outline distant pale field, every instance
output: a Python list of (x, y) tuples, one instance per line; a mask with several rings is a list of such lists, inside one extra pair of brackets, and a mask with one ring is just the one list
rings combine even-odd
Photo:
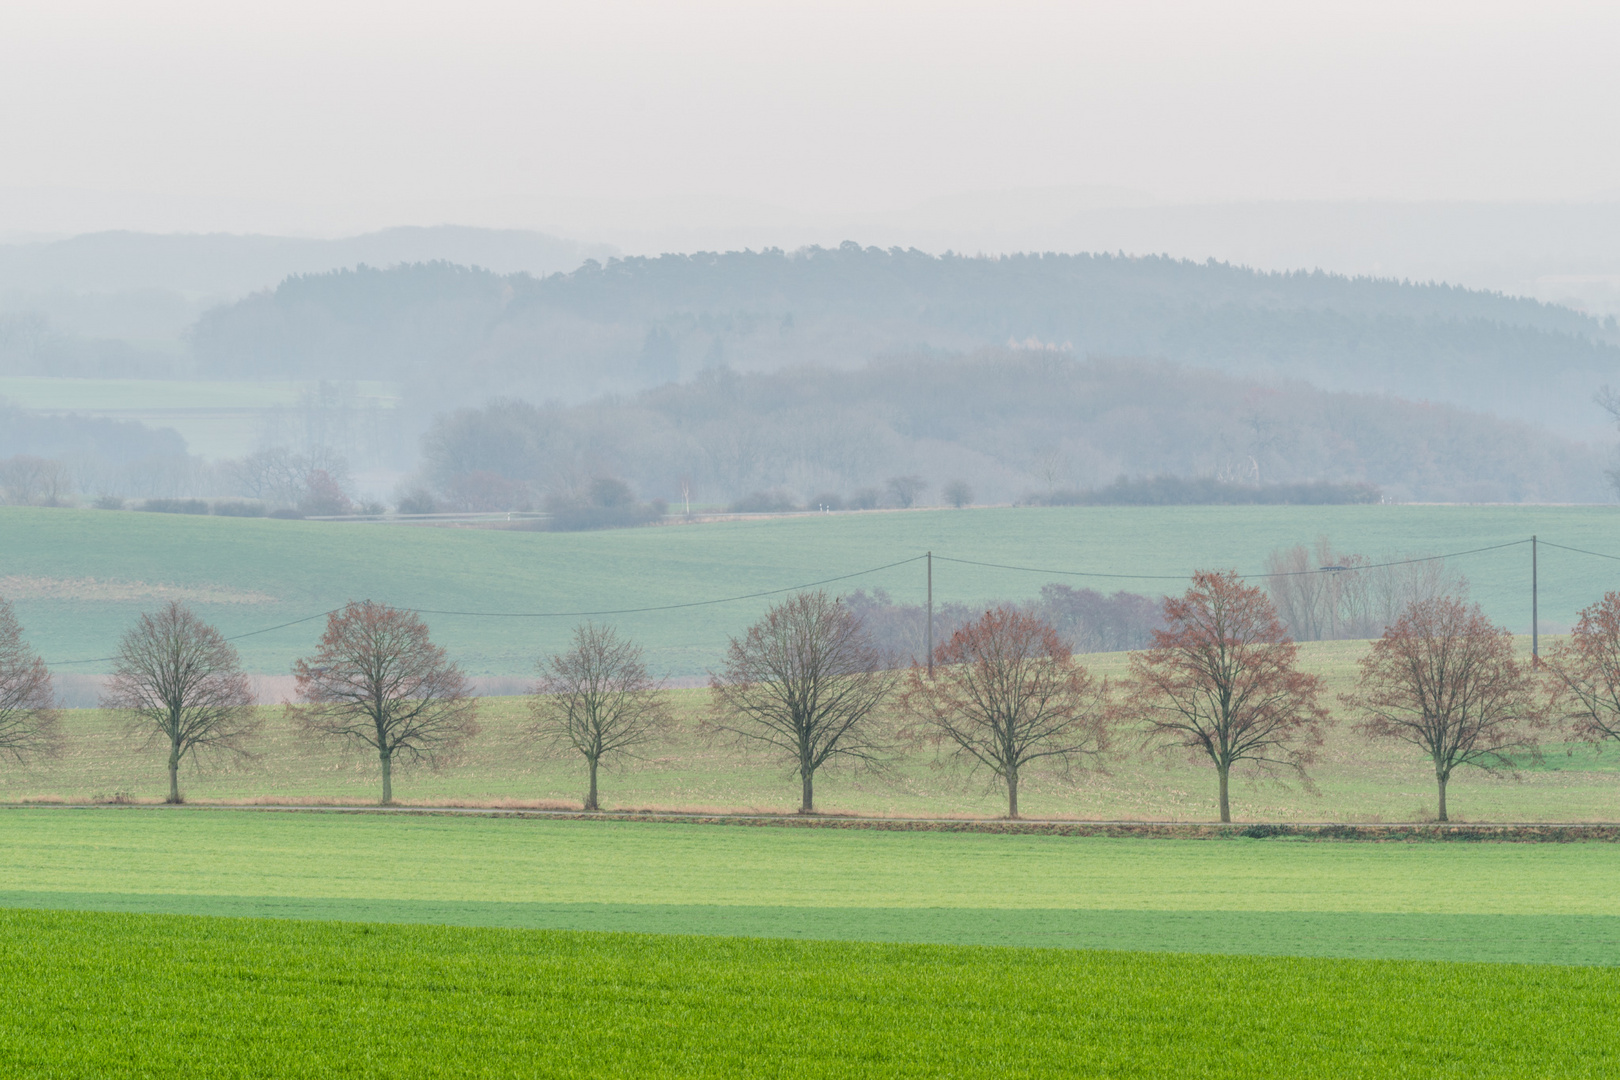
[[(254, 634), (238, 641), (245, 665), (255, 673), (281, 675), (318, 640), (321, 613), (354, 598), (422, 609), (436, 639), (475, 676), (528, 676), (538, 656), (564, 647), (578, 613), (596, 612), (645, 645), (654, 672), (693, 679), (718, 664), (729, 636), (742, 633), (778, 597), (753, 595), (823, 581), (835, 594), (884, 588), (899, 602), (922, 603), (925, 581), (920, 561), (868, 572), (933, 551), (935, 602), (973, 604), (1033, 598), (1046, 583), (1157, 594), (1181, 591), (1193, 569), (1226, 567), (1259, 574), (1270, 550), (1327, 536), (1341, 549), (1375, 556), (1436, 554), (1520, 541), (1530, 537), (1620, 555), (1620, 522), (1614, 507), (1374, 506), (1325, 507), (990, 508), (812, 515), (572, 534), (265, 520), (82, 510), (0, 508), (0, 581), (9, 581), (27, 634), (37, 649), (63, 672), (105, 672), (119, 636), (138, 614), (171, 597), (183, 597), (229, 635)], [(1568, 627), (1579, 609), (1620, 585), (1620, 562), (1541, 546), (1540, 609), (1543, 632)], [(1525, 545), (1455, 559), (1490, 616), (1518, 633), (1530, 630), (1530, 551)], [(1033, 569), (1017, 570), (947, 561), (947, 557)], [(1057, 570), (1124, 576), (1062, 576)], [(748, 598), (705, 606), (681, 606), (734, 597)]]
[[(0, 376), (0, 398), (29, 409), (144, 422), (152, 426), (174, 428), (186, 439), (190, 453), (216, 458), (241, 456), (254, 450), (262, 421), (269, 410), (297, 405), (300, 395), (318, 384), (305, 380), (266, 381), (61, 378), (34, 376)], [(370, 381), (354, 383), (359, 405), (390, 409), (398, 404), (398, 390), (392, 383)]]
[[(1421, 821), (1435, 815), (1433, 772), (1416, 751), (1396, 744), (1371, 744), (1354, 734), (1334, 695), (1351, 687), (1363, 642), (1304, 645), (1305, 664), (1326, 678), (1336, 722), (1312, 774), (1319, 790), (1310, 793), (1294, 781), (1234, 782), (1233, 816), (1250, 821)], [(706, 689), (672, 691), (680, 722), (645, 758), (601, 776), (602, 803), (606, 808), (792, 812), (797, 807), (798, 781), (783, 764), (706, 741), (697, 729), (708, 702)], [(1077, 775), (1071, 782), (1038, 770), (1024, 778), (1020, 803), (1024, 816), (1117, 820), (1209, 821), (1216, 816), (1214, 771), (1182, 754), (1150, 754), (1128, 730), (1103, 771)], [(414, 805), (578, 806), (585, 779), (579, 762), (545, 758), (522, 742), (526, 703), (520, 698), (486, 698), (481, 733), (459, 762), (435, 770), (415, 767), (395, 776), (396, 799)], [(378, 798), (380, 782), (376, 757), (303, 736), (280, 708), (266, 708), (258, 760), (231, 768), (183, 766), (182, 791), (191, 802), (370, 803)], [(1452, 782), (1448, 809), (1461, 821), (1620, 821), (1620, 747), (1601, 753), (1580, 745), (1550, 747), (1542, 764), (1524, 769), (1517, 780), (1462, 770)], [(166, 792), (164, 750), (139, 751), (117, 720), (94, 709), (67, 713), (68, 748), (57, 761), (0, 768), (0, 801), (160, 802)], [(817, 776), (817, 805), (827, 812), (906, 816), (1001, 816), (1006, 798), (983, 777), (940, 765), (932, 749), (914, 751), (885, 775), (830, 769)], [(1118, 679), (1128, 663), (1126, 653), (1082, 658), (1096, 674)]]

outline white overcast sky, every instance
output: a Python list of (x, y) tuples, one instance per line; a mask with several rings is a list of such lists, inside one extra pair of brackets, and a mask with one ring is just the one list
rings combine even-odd
[(1245, 200), (1579, 200), (1616, 198), (1620, 184), (1620, 5), (1591, 3), (1184, 3), (636, 2), (222, 2), (218, 0), (5, 0), (0, 5), (0, 230), (49, 232), (112, 227), (343, 232), (397, 223), (541, 226), (626, 215), (879, 214), (962, 193), (1086, 186), (1173, 202)]

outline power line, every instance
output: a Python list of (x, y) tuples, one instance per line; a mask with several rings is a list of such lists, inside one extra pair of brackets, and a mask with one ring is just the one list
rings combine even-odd
[(658, 612), (723, 604), (799, 591), (883, 571), (923, 560), (927, 556), (919, 555), (874, 568), (794, 586), (722, 598), (655, 606), (594, 611), (554, 612), (491, 612), (451, 611), (427, 609), (408, 609), (418, 614), (499, 618), (571, 618)]
[[(1495, 545), (1444, 554), (1391, 561), (1382, 563), (1271, 573), (1242, 575), (1247, 578), (1270, 578), (1315, 575), (1322, 573), (1326, 569), (1352, 571), (1373, 569), (1430, 562), (1514, 547), (1530, 543), (1529, 538)], [(1188, 574), (1166, 575), (1120, 574), (1101, 572), (1058, 570), (968, 560), (936, 555), (937, 560), (968, 565), (1050, 575), (1125, 580), (1165, 580), (1184, 581), (1190, 578)]]
[[(582, 618), (685, 610), (774, 596), (849, 580), (925, 560), (929, 555), (918, 555), (879, 566), (798, 585), (724, 597), (673, 604), (588, 611), (514, 612), (465, 611), (415, 608), (404, 609), (420, 615), (483, 618)], [(964, 565), (1056, 576), (1119, 580), (1162, 581), (1187, 581), (1189, 574), (1132, 574), (1031, 567), (933, 555), (936, 560)], [(1442, 554), (1354, 566), (1245, 575), (1261, 579), (1314, 575), (1331, 570), (1355, 571), (1425, 563), (1506, 549), (1532, 543), (1529, 538)], [(283, 623), (226, 637), (225, 641), (236, 641), (324, 618), (341, 609), (332, 609)], [(1545, 541), (1540, 542), (1549, 546), (1590, 556), (1619, 561), (1620, 557)], [(112, 662), (116, 657), (105, 657), (53, 662), (53, 667)]]
[[(413, 608), (403, 609), (422, 615), (459, 616), (485, 618), (577, 618), (667, 611), (717, 605), (789, 593), (868, 575), (923, 560), (928, 556), (920, 555), (880, 566), (799, 585), (727, 597), (666, 605), (593, 611), (549, 612), (491, 612), (459, 611)], [(329, 610), (273, 626), (226, 637), (225, 641), (235, 641), (323, 618), (340, 609)], [(53, 662), (52, 667), (111, 662), (118, 658), (106, 657)]]
[(1610, 560), (1620, 561), (1620, 556), (1611, 555), (1563, 545), (1548, 541), (1539, 541), (1540, 545), (1556, 548), (1567, 551)]

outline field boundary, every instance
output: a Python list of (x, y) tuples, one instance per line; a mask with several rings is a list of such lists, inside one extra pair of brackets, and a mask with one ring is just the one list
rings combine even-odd
[(111, 804), (15, 803), (0, 805), (3, 810), (67, 810), (83, 812), (133, 810), (172, 812), (234, 812), (482, 817), (613, 823), (722, 825), (727, 826), (1153, 839), (1262, 839), (1355, 842), (1508, 842), (1527, 843), (1620, 842), (1620, 823), (1478, 823), (1474, 822), (1342, 823), (1248, 823), (978, 819), (861, 817), (832, 814), (694, 813), (655, 811), (591, 812), (529, 808), (426, 806), (225, 804)]

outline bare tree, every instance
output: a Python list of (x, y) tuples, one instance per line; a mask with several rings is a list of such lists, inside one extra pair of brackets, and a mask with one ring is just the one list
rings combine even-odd
[(330, 615), (315, 655), (294, 662), (297, 694), (307, 704), (300, 713), (308, 731), (349, 740), (371, 747), (379, 756), (382, 775), (382, 805), (392, 804), (392, 770), (396, 758), (432, 763), (453, 752), (477, 733), (476, 703), (465, 675), (429, 637), (426, 625), (415, 613), (368, 601), (350, 602)]
[(1183, 597), (1164, 599), (1164, 630), (1154, 630), (1154, 647), (1132, 657), (1127, 709), (1146, 720), (1148, 738), (1162, 744), (1185, 747), (1207, 756), (1218, 772), (1220, 821), (1230, 822), (1229, 778), (1232, 768), (1246, 762), (1259, 769), (1289, 768), (1308, 784), (1306, 769), (1323, 740), (1321, 726), (1327, 715), (1318, 702), (1321, 680), (1296, 669), (1298, 646), (1288, 637), (1273, 605), (1261, 589), (1246, 585), (1235, 572), (1194, 573), (1192, 586)]
[(59, 715), (50, 674), (43, 660), (28, 648), (11, 604), (0, 597), (0, 751), (23, 763), (32, 755), (53, 755), (59, 746)]
[(900, 508), (911, 508), (928, 485), (920, 476), (914, 475), (890, 477), (885, 484), (889, 499)]
[(642, 648), (619, 636), (613, 628), (588, 623), (575, 628), (572, 647), (565, 653), (553, 655), (538, 664), (541, 676), (531, 707), (531, 734), (557, 750), (586, 758), (590, 784), (583, 809), (598, 810), (598, 767), (603, 760), (630, 753), (653, 738), (670, 720), (661, 686), (650, 677), (642, 659)]
[(965, 481), (958, 479), (947, 484), (942, 493), (947, 502), (953, 507), (959, 509), (972, 505), (974, 501), (974, 493), (972, 489)]
[(1076, 764), (1098, 759), (1110, 741), (1104, 688), (1073, 662), (1070, 651), (1049, 623), (1005, 605), (962, 628), (936, 650), (937, 676), (931, 681), (918, 666), (911, 669), (904, 698), (907, 711), (927, 725), (937, 740), (951, 744), (955, 757), (987, 769), (1007, 788), (1009, 818), (1017, 819), (1020, 776), (1025, 767), (1038, 760), (1067, 772)]
[(1545, 724), (1545, 714), (1536, 707), (1532, 674), (1514, 660), (1509, 632), (1493, 625), (1478, 606), (1446, 596), (1413, 602), (1362, 658), (1359, 689), (1342, 699), (1364, 715), (1357, 729), (1370, 737), (1395, 739), (1421, 748), (1433, 761), (1438, 791), (1438, 820), (1447, 821), (1447, 785), (1456, 768), (1468, 765), (1490, 770), (1514, 768), (1518, 756), (1538, 756), (1537, 733)]
[(898, 674), (885, 668), (884, 659), (852, 612), (822, 591), (800, 593), (771, 608), (741, 639), (731, 638), (722, 672), (710, 675), (714, 730), (761, 744), (785, 756), (799, 772), (802, 784), (801, 813), (814, 813), (813, 780), (818, 769), (837, 758), (878, 765), (888, 751), (875, 730), (873, 715), (896, 685)]
[(1552, 648), (1545, 662), (1555, 677), (1550, 703), (1552, 708), (1574, 724), (1575, 733), (1593, 743), (1620, 738), (1620, 592), (1610, 591), (1598, 602), (1583, 609), (1569, 639)]
[(57, 506), (72, 493), (72, 476), (67, 466), (60, 461), (28, 455), (19, 455), (0, 462), (0, 495), (11, 505)]
[(258, 730), (250, 687), (235, 649), (214, 629), (177, 601), (154, 613), (144, 614), (122, 638), (115, 661), (114, 672), (102, 701), (103, 707), (128, 713), (134, 730), (147, 733), (146, 746), (168, 743), (169, 803), (182, 802), (178, 784), (178, 766), (188, 754), (195, 763), (206, 752), (246, 757), (248, 742)]

